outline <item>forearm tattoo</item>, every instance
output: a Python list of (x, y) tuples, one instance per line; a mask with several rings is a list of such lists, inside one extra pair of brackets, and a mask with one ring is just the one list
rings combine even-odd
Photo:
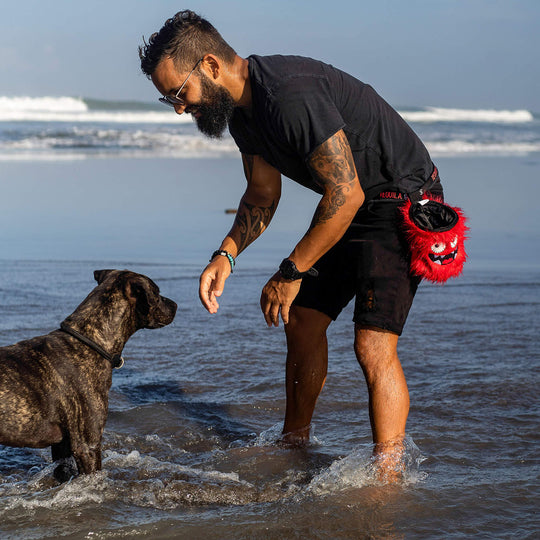
[(311, 224), (310, 229), (331, 219), (346, 202), (347, 194), (352, 188), (354, 183), (358, 182), (352, 153), (346, 137), (343, 131), (339, 131), (316, 149), (310, 158), (308, 164), (313, 177), (319, 186), (323, 188), (325, 193), (317, 208)]
[(242, 251), (264, 231), (270, 222), (273, 216), (277, 206), (277, 200), (273, 201), (271, 205), (266, 207), (257, 206), (247, 203), (243, 199), (240, 203), (235, 222), (240, 235), (238, 249), (238, 254)]
[[(242, 251), (264, 231), (270, 222), (275, 212), (278, 203), (278, 199), (273, 201), (269, 206), (264, 206), (254, 205), (246, 202), (242, 199), (239, 206), (236, 217), (234, 227), (239, 235), (238, 242), (238, 254)], [(242, 154), (242, 160), (245, 176), (248, 183), (252, 181), (253, 175), (254, 160), (255, 156), (246, 154)]]

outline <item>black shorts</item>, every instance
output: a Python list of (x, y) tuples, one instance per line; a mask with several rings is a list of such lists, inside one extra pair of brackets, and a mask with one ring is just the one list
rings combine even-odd
[(305, 276), (293, 305), (316, 309), (335, 320), (352, 298), (356, 297), (353, 321), (360, 325), (377, 327), (400, 335), (402, 331), (420, 280), (409, 273), (409, 257), (407, 245), (399, 226), (399, 207), (403, 202), (391, 199), (366, 201), (342, 239), (313, 266), (320, 272), (317, 277)]

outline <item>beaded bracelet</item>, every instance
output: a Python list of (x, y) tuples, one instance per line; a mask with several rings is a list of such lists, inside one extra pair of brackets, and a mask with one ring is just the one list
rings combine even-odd
[(235, 264), (235, 260), (233, 256), (228, 252), (224, 250), (217, 250), (213, 252), (213, 253), (210, 260), (211, 261), (218, 255), (226, 256), (229, 261), (231, 268), (231, 273), (233, 273), (233, 271)]

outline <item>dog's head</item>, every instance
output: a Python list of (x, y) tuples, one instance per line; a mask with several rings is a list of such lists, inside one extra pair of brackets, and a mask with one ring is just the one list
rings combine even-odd
[(99, 286), (103, 285), (122, 292), (134, 309), (137, 328), (144, 328), (153, 329), (163, 327), (171, 323), (176, 315), (177, 304), (170, 299), (160, 295), (159, 287), (147, 276), (126, 270), (107, 270), (96, 270), (93, 275)]

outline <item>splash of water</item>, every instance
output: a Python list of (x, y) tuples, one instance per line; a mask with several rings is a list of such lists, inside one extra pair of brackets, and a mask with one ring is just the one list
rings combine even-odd
[[(374, 454), (373, 445), (364, 445), (354, 450), (346, 456), (333, 462), (330, 466), (315, 476), (311, 481), (306, 491), (314, 495), (323, 495), (349, 489), (377, 485), (383, 485), (387, 483), (396, 481), (402, 485), (410, 485), (426, 479), (427, 474), (419, 470), (420, 464), (426, 459), (415, 444), (409, 435), (401, 442), (401, 449), (397, 458), (395, 453), (390, 454), (385, 452)], [(382, 470), (380, 466), (383, 462), (387, 468), (390, 460), (392, 462), (389, 469)]]

